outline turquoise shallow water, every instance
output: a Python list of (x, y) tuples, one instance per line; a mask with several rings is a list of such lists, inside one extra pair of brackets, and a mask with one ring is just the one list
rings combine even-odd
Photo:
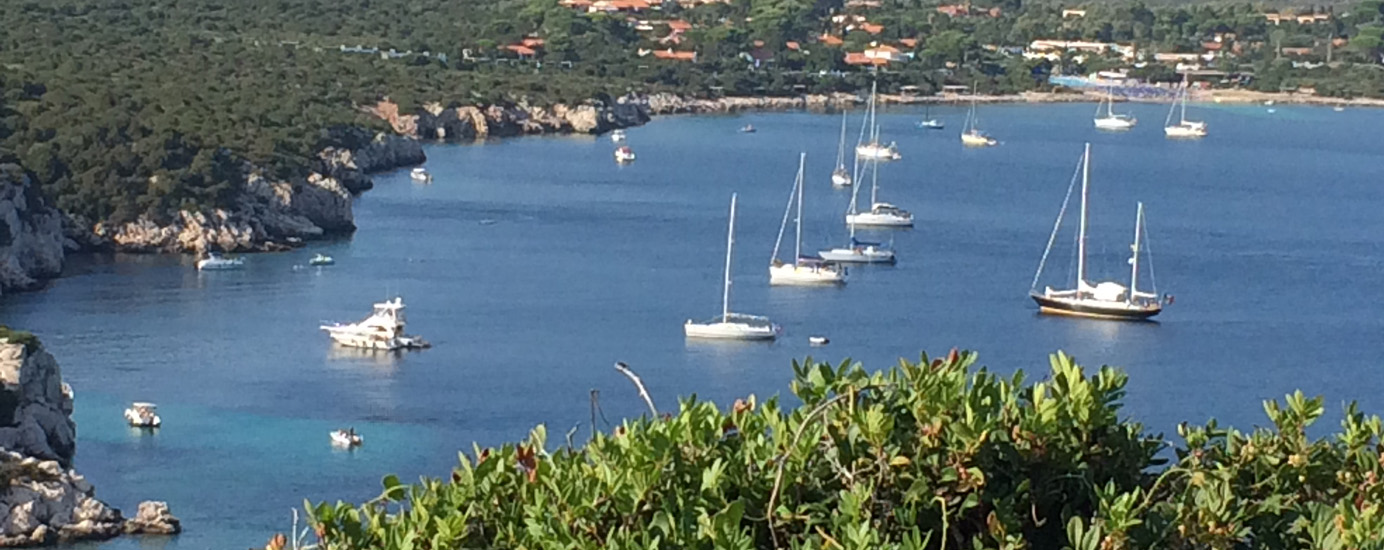
[[(108, 548), (244, 548), (285, 529), (302, 500), (369, 499), (382, 475), (445, 475), (459, 450), (521, 438), (536, 423), (547, 423), (553, 444), (573, 425), (588, 429), (589, 390), (596, 389), (609, 419), (639, 414), (644, 406), (610, 364), (623, 359), (643, 376), (661, 408), (690, 393), (719, 401), (786, 392), (793, 357), (856, 358), (874, 367), (958, 346), (981, 350), (982, 362), (1003, 370), (1045, 370), (1047, 353), (1064, 348), (1086, 363), (1122, 365), (1133, 376), (1125, 411), (1159, 432), (1213, 416), (1246, 427), (1261, 421), (1260, 401), (1299, 388), (1384, 411), (1379, 273), (1384, 265), (1384, 143), (1370, 139), (1384, 124), (1384, 112), (1290, 107), (1193, 107), (1214, 133), (1200, 142), (1169, 142), (1160, 135), (1165, 106), (1129, 105), (1142, 124), (1128, 134), (1101, 134), (1090, 127), (1093, 104), (982, 107), (982, 124), (1003, 142), (990, 150), (963, 150), (958, 141), (962, 109), (933, 109), (950, 127), (942, 133), (916, 130), (917, 111), (884, 114), (884, 137), (897, 141), (906, 159), (881, 169), (881, 197), (916, 212), (917, 229), (868, 235), (894, 241), (901, 258), (896, 267), (853, 268), (851, 283), (842, 289), (769, 288), (765, 269), (801, 150), (808, 151), (807, 249), (845, 242), (841, 216), (850, 195), (829, 187), (840, 118), (798, 113), (663, 119), (628, 132), (639, 161), (616, 167), (604, 137), (528, 138), (464, 146), (429, 146), (432, 186), (413, 184), (404, 170), (384, 175), (357, 203), (357, 235), (290, 253), (252, 256), (245, 271), (199, 274), (180, 256), (78, 257), (67, 276), (41, 292), (6, 297), (0, 304), (2, 322), (36, 331), (58, 358), (78, 395), (79, 467), (111, 504), (131, 510), (140, 499), (167, 499), (188, 529), (180, 538), (110, 541)], [(1178, 297), (1157, 324), (1125, 324), (1040, 317), (1025, 295), (1085, 140), (1093, 142), (1091, 262), (1095, 278), (1123, 278), (1135, 200), (1145, 201), (1159, 289)], [(727, 200), (740, 192), (734, 309), (768, 315), (785, 326), (785, 337), (772, 345), (685, 342), (681, 322), (717, 313)], [(379, 299), (395, 293), (409, 304), (410, 328), (435, 343), (434, 349), (395, 356), (335, 350), (316, 328), (324, 320), (357, 320)], [(134, 399), (159, 402), (166, 427), (152, 436), (124, 428), (119, 411)], [(367, 444), (351, 454), (331, 450), (326, 432), (345, 424), (358, 428)], [(338, 266), (293, 270), (317, 251), (335, 256)], [(1069, 249), (1056, 249), (1049, 274), (1068, 269)], [(808, 334), (827, 334), (833, 344), (811, 349)], [(735, 132), (748, 122), (760, 129), (751, 136)]]

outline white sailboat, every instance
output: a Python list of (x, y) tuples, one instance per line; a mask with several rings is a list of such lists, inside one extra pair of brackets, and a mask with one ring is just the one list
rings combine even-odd
[(997, 145), (997, 141), (978, 128), (977, 104), (975, 96), (975, 90), (973, 85), (972, 94), (972, 104), (967, 116), (961, 137), (962, 145), (973, 147), (985, 147)]
[(941, 130), (945, 128), (945, 124), (941, 121), (930, 116), (930, 105), (925, 105), (925, 109), (924, 118), (918, 124), (919, 128), (931, 130)]
[(781, 327), (772, 323), (767, 317), (735, 313), (730, 312), (729, 303), (731, 280), (731, 263), (734, 239), (734, 226), (736, 211), (736, 195), (732, 193), (727, 243), (727, 251), (723, 284), (723, 306), (721, 315), (707, 321), (699, 322), (689, 319), (684, 326), (685, 335), (690, 338), (741, 340), (771, 340), (777, 337)]
[(851, 186), (853, 183), (853, 178), (850, 170), (848, 170), (844, 163), (845, 155), (845, 143), (847, 120), (847, 111), (843, 109), (840, 137), (838, 147), (837, 167), (833, 172), (831, 177), (833, 185), (839, 187)]
[(868, 134), (870, 138), (870, 142), (858, 144), (856, 148), (857, 159), (892, 161), (901, 159), (901, 155), (898, 153), (896, 144), (892, 143), (885, 145), (881, 143), (879, 136), (879, 128), (877, 120), (877, 83), (872, 83), (872, 88), (868, 103), (867, 114), (862, 127), (862, 136), (869, 130)]
[(828, 249), (819, 251), (818, 256), (828, 261), (847, 263), (884, 263), (893, 264), (896, 260), (895, 253), (890, 246), (877, 242), (860, 241), (856, 237), (856, 224), (853, 217), (856, 213), (857, 197), (859, 190), (859, 185), (853, 191), (847, 214), (847, 222), (850, 232), (850, 237), (847, 246)]
[[(804, 256), (801, 249), (802, 233), (802, 220), (805, 156), (804, 152), (800, 157), (800, 165), (774, 248), (769, 269), (771, 285), (836, 285), (845, 284), (847, 277), (847, 271), (844, 267), (815, 256)], [(778, 255), (788, 219), (795, 202), (797, 206), (795, 225), (796, 229), (794, 259), (792, 263), (786, 263), (778, 259)]]
[[(1186, 110), (1188, 98), (1188, 84), (1185, 77), (1178, 95), (1171, 108), (1165, 124), (1165, 135), (1169, 138), (1198, 138), (1205, 137), (1208, 133), (1207, 123), (1200, 121), (1189, 121), (1186, 117)], [(1179, 122), (1173, 124), (1173, 114), (1180, 110)]]
[[(1105, 281), (1092, 285), (1086, 281), (1086, 237), (1088, 210), (1090, 147), (1088, 142), (1082, 158), (1081, 178), (1082, 182), (1080, 213), (1077, 241), (1077, 271), (1073, 289), (1054, 289), (1050, 286), (1038, 293), (1037, 286), (1061, 225), (1076, 179), (1069, 187), (1067, 194), (1030, 290), (1030, 296), (1038, 305), (1042, 313), (1117, 320), (1146, 320), (1160, 313), (1163, 305), (1155, 288), (1153, 292), (1140, 292), (1138, 288), (1141, 251), (1147, 253), (1142, 243), (1146, 236), (1142, 202), (1138, 203), (1132, 252), (1129, 288), (1113, 281)], [(1152, 278), (1153, 273), (1150, 261), (1149, 273)]]
[[(1097, 129), (1117, 131), (1132, 129), (1137, 123), (1137, 119), (1131, 116), (1123, 114), (1116, 114), (1113, 110), (1114, 97), (1112, 90), (1108, 90), (1097, 108), (1094, 124)], [(1101, 115), (1101, 107), (1105, 107), (1105, 114)]]
[(890, 203), (879, 201), (877, 196), (878, 192), (878, 161), (867, 161), (867, 166), (870, 170), (872, 175), (871, 188), (871, 207), (870, 211), (860, 212), (854, 211), (855, 201), (852, 201), (852, 211), (846, 215), (846, 224), (866, 226), (913, 227), (913, 217), (911, 213)]

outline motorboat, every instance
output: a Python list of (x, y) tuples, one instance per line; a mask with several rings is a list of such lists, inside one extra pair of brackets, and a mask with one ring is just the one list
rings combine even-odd
[(892, 264), (896, 262), (895, 252), (890, 247), (882, 243), (861, 241), (852, 237), (847, 247), (839, 247), (819, 251), (818, 257), (830, 261), (844, 263), (873, 263)]
[(731, 261), (733, 253), (734, 232), (736, 205), (736, 195), (732, 193), (727, 242), (727, 251), (723, 281), (722, 311), (720, 315), (709, 320), (701, 321), (687, 320), (684, 325), (685, 336), (689, 338), (735, 340), (774, 340), (782, 329), (766, 317), (731, 312), (729, 306), (731, 279)]
[[(1074, 187), (1075, 177), (1068, 192), (1030, 289), (1030, 297), (1038, 304), (1040, 313), (1112, 320), (1147, 320), (1159, 314), (1164, 306), (1155, 288), (1152, 292), (1140, 292), (1138, 287), (1142, 255), (1149, 254), (1143, 242), (1147, 233), (1144, 224), (1143, 202), (1137, 204), (1135, 229), (1131, 257), (1127, 260), (1131, 267), (1128, 287), (1114, 281), (1105, 281), (1092, 284), (1087, 281), (1087, 262), (1086, 253), (1090, 158), (1090, 145), (1087, 144), (1081, 163), (1081, 190), (1080, 219), (1077, 232), (1076, 271), (1074, 289), (1055, 289), (1048, 285), (1040, 293), (1037, 289), (1045, 265), (1062, 224), (1062, 218)], [(1149, 275), (1153, 280), (1152, 263), (1149, 262)]]
[(416, 336), (411, 336), (404, 333), (405, 326), (404, 305), (400, 296), (375, 305), (371, 315), (358, 323), (322, 325), (320, 329), (326, 332), (338, 344), (350, 347), (383, 350), (418, 349), (430, 347), (427, 342)]
[(815, 346), (823, 346), (829, 344), (829, 339), (824, 336), (810, 336), (808, 340), (810, 345)]
[(335, 264), (334, 259), (330, 256), (324, 255), (319, 253), (309, 260), (309, 264), (315, 266), (325, 266)]
[[(1124, 114), (1118, 114), (1113, 111), (1113, 92), (1108, 92), (1098, 106), (1094, 124), (1097, 129), (1116, 131), (1120, 131), (1132, 129), (1137, 123), (1137, 119), (1131, 116)], [(1106, 112), (1103, 116), (1100, 111), (1103, 106)]]
[(754, 133), (758, 130), (751, 125), (747, 124), (747, 125), (741, 128), (740, 131), (742, 133)]
[[(805, 256), (802, 251), (802, 234), (803, 198), (805, 163), (805, 154), (800, 154), (800, 165), (772, 254), (769, 271), (771, 285), (838, 285), (845, 284), (847, 277), (847, 271), (845, 267), (814, 256)], [(778, 257), (788, 220), (796, 203), (797, 209), (795, 225), (796, 229), (794, 259), (791, 263), (781, 261)]]
[(1332, 109), (1336, 112), (1344, 112), (1345, 108), (1341, 106), (1337, 106)]
[(626, 135), (624, 131), (620, 129), (617, 129), (611, 132), (610, 138), (613, 143), (618, 143), (626, 141)]
[(832, 182), (833, 186), (842, 187), (850, 187), (853, 183), (853, 179), (851, 173), (842, 165), (832, 172)]
[(432, 180), (432, 176), (424, 167), (416, 167), (409, 173), (412, 180), (425, 183), (430, 183)]
[(136, 402), (124, 411), (124, 416), (130, 426), (142, 428), (156, 428), (161, 426), (161, 419), (156, 411), (157, 407), (155, 404), (146, 402)]
[(217, 253), (213, 252), (208, 252), (205, 257), (199, 260), (196, 264), (197, 270), (202, 271), (229, 270), (240, 269), (244, 267), (244, 259), (236, 257), (224, 257)]
[(340, 429), (330, 432), (330, 440), (333, 446), (344, 448), (351, 448), (363, 445), (363, 437), (352, 428), (347, 429)]
[(630, 147), (626, 146), (621, 146), (615, 150), (614, 157), (617, 163), (626, 163), (633, 162), (637, 157)]

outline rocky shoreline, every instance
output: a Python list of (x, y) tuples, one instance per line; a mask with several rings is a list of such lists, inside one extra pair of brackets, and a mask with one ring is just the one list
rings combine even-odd
[(61, 379), (61, 371), (55, 359), (30, 336), (18, 342), (11, 336), (0, 336), (0, 547), (26, 547), (85, 540), (104, 540), (123, 534), (175, 534), (181, 531), (180, 523), (163, 502), (146, 501), (139, 505), (136, 517), (126, 520), (120, 511), (97, 499), (94, 487), (71, 467), (76, 451), (76, 426), (70, 416), (73, 409), (73, 392)]

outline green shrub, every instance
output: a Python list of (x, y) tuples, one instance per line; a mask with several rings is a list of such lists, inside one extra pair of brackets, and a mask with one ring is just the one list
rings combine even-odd
[(8, 326), (0, 325), (0, 341), (7, 341), (13, 344), (20, 344), (25, 346), (26, 351), (31, 352), (35, 351), (39, 348), (40, 344), (39, 340), (32, 333), (10, 329)]

